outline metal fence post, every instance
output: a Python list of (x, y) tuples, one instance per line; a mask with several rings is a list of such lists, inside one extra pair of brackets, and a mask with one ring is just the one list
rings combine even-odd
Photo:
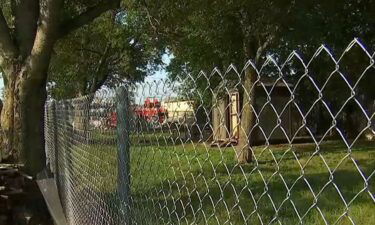
[(120, 208), (123, 218), (122, 224), (130, 224), (131, 219), (130, 216), (131, 203), (130, 180), (130, 144), (129, 140), (130, 126), (130, 108), (128, 92), (125, 87), (119, 87), (116, 93), (116, 103), (117, 125), (118, 154), (118, 190), (120, 201)]

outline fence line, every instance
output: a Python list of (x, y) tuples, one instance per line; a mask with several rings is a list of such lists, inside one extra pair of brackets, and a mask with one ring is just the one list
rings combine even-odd
[(375, 221), (375, 185), (374, 181), (375, 167), (375, 92), (373, 86), (375, 82), (374, 53), (367, 48), (356, 38), (348, 46), (338, 58), (324, 45), (318, 48), (310, 60), (304, 60), (298, 52), (293, 52), (282, 62), (276, 53), (266, 56), (263, 65), (256, 65), (250, 61), (240, 71), (232, 64), (224, 72), (216, 68), (210, 73), (186, 74), (171, 80), (167, 79), (128, 85), (115, 89), (105, 88), (92, 95), (63, 101), (47, 102), (45, 125), (47, 164), (54, 175), (68, 224), (366, 224), (370, 221)]

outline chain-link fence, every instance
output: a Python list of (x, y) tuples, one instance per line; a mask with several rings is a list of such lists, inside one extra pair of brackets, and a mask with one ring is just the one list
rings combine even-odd
[(67, 219), (70, 224), (371, 224), (375, 219), (375, 144), (374, 122), (375, 112), (375, 78), (374, 53), (367, 50), (358, 40), (354, 40), (341, 55), (335, 57), (328, 48), (321, 46), (309, 60), (303, 60), (299, 54), (292, 52), (286, 60), (281, 61), (276, 53), (265, 57), (262, 66), (249, 61), (241, 71), (234, 66), (230, 66), (225, 70), (214, 69), (211, 73), (187, 74), (174, 78), (126, 86), (115, 90), (104, 89), (91, 96), (65, 101), (50, 101), (46, 107), (46, 144), (48, 164), (54, 174)]

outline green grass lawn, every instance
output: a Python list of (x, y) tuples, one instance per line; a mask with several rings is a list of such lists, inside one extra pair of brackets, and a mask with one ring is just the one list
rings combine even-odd
[[(351, 151), (338, 141), (325, 142), (317, 148), (313, 144), (295, 145), (260, 146), (254, 148), (254, 162), (246, 165), (238, 165), (234, 159), (234, 151), (233, 147), (223, 148), (212, 148), (203, 143), (194, 143), (182, 140), (175, 134), (148, 134), (131, 136), (131, 175), (132, 213), (134, 221), (140, 224), (250, 224), (298, 224), (301, 220), (305, 224), (352, 224), (350, 218), (357, 224), (369, 224), (369, 221), (375, 221), (375, 206), (374, 199), (375, 187), (375, 148), (374, 143), (360, 142), (352, 147)], [(95, 143), (74, 146), (70, 156), (74, 175), (77, 182), (77, 191), (87, 189), (94, 190), (114, 208), (118, 208), (117, 197), (117, 150), (115, 142), (103, 141), (107, 144)], [(101, 136), (96, 139), (115, 139), (109, 135)]]

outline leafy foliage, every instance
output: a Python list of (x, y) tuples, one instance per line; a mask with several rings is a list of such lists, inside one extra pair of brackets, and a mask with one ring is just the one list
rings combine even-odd
[(143, 80), (145, 76), (160, 65), (162, 52), (150, 43), (156, 41), (144, 32), (144, 28), (147, 24), (134, 20), (135, 17), (130, 14), (123, 12), (112, 12), (105, 15), (95, 21), (91, 24), (82, 28), (73, 34), (58, 43), (55, 49), (55, 54), (51, 64), (49, 80), (51, 95), (55, 98), (65, 98), (88, 94), (94, 92), (103, 85), (112, 86), (124, 81), (125, 80), (132, 82)]
[[(232, 63), (240, 68), (249, 59), (253, 60), (257, 65), (261, 65), (267, 55), (271, 55), (281, 64), (293, 50), (297, 49), (306, 62), (312, 57), (318, 47), (323, 43), (328, 44), (330, 50), (338, 58), (353, 38), (357, 37), (369, 46), (373, 46), (375, 42), (375, 32), (370, 28), (375, 26), (375, 18), (372, 14), (375, 10), (375, 4), (374, 0), (338, 1), (333, 0), (321, 1), (300, 1), (280, 0), (276, 1), (246, 0), (235, 1), (219, 0), (200, 1), (196, 0), (184, 1), (165, 0), (161, 1), (136, 1), (128, 0), (132, 5), (132, 9), (142, 13), (142, 16), (150, 22), (155, 35), (164, 40), (173, 57), (170, 64), (167, 68), (171, 79), (182, 78), (186, 79), (181, 92), (188, 96), (192, 87), (198, 88), (206, 95), (202, 97), (205, 104), (212, 104), (212, 98), (211, 93), (202, 91), (208, 88), (214, 88), (219, 86), (222, 79), (209, 75), (214, 67), (223, 72)], [(374, 92), (370, 86), (373, 82), (373, 67), (363, 74), (364, 66), (369, 65), (369, 57), (363, 54), (363, 50), (357, 49), (346, 55), (340, 63), (340, 71), (353, 88), (361, 74), (364, 81), (355, 86), (356, 95), (363, 105), (367, 105), (373, 100)], [(334, 110), (338, 110), (350, 95), (350, 91), (347, 84), (343, 82), (343, 78), (336, 72), (322, 92), (326, 99), (331, 99), (327, 103)], [(335, 71), (335, 64), (329, 56), (323, 54), (315, 59), (316, 63), (309, 67), (309, 72), (319, 87), (323, 86), (330, 72)], [(316, 88), (310, 83), (303, 81), (295, 92), (305, 101), (298, 103), (307, 111), (317, 96)], [(305, 73), (305, 68), (295, 62), (291, 62), (284, 69), (283, 73), (284, 79), (295, 85), (300, 77)], [(270, 77), (278, 77), (273, 68), (264, 68), (262, 75)], [(353, 110), (358, 112), (358, 107), (350, 103), (344, 110), (348, 116)], [(235, 75), (228, 74), (227, 78), (233, 79), (235, 83), (246, 80)], [(323, 114), (324, 106), (320, 106), (315, 109)], [(330, 118), (330, 114), (316, 115), (323, 118)], [(337, 90), (343, 90), (344, 94), (337, 95)], [(210, 76), (210, 81), (208, 84), (206, 76)], [(206, 72), (204, 76), (200, 71)]]

